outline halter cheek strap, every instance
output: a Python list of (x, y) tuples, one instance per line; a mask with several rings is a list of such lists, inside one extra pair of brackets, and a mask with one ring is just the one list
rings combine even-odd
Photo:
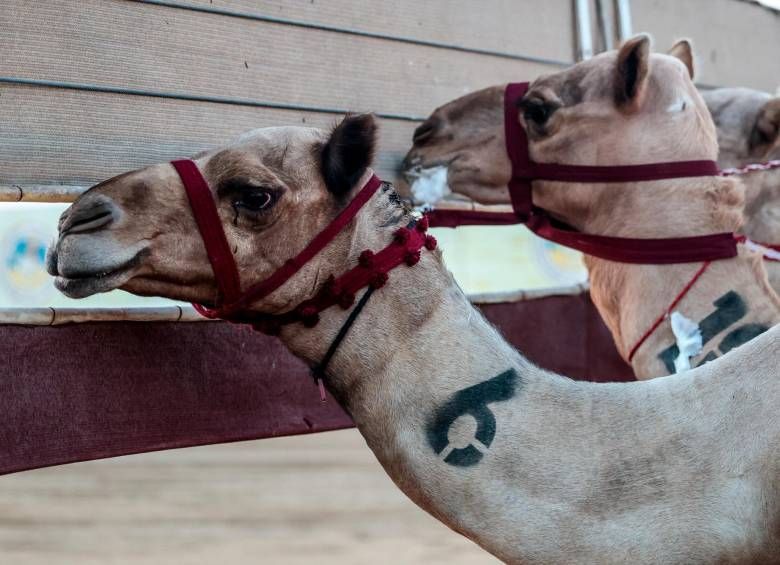
[(419, 261), (422, 248), (432, 250), (436, 248), (436, 239), (427, 234), (428, 222), (425, 217), (412, 227), (402, 227), (396, 231), (390, 244), (380, 251), (365, 250), (359, 255), (358, 265), (338, 277), (331, 276), (313, 297), (302, 302), (295, 308), (283, 314), (274, 315), (255, 312), (248, 308), (252, 303), (266, 297), (285, 283), (330, 243), (355, 217), (383, 184), (374, 174), (344, 209), (295, 256), (287, 261), (266, 279), (242, 291), (237, 267), (220, 219), (212, 192), (195, 163), (189, 159), (171, 162), (183, 183), (216, 280), (220, 295), (214, 308), (193, 304), (198, 312), (209, 318), (219, 318), (242, 323), (251, 323), (256, 329), (275, 335), (283, 325), (299, 322), (310, 328), (318, 323), (320, 312), (335, 305), (346, 309), (351, 307), (358, 291), (364, 287), (379, 288), (386, 283), (390, 271), (401, 265), (413, 266)]
[(205, 179), (194, 162), (190, 160), (178, 160), (171, 163), (182, 180), (200, 233), (208, 254), (220, 293), (216, 308), (212, 309), (201, 305), (193, 305), (202, 315), (212, 318), (225, 318), (244, 309), (250, 304), (267, 296), (286, 282), (335, 238), (357, 214), (379, 188), (382, 183), (374, 174), (355, 197), (326, 228), (321, 231), (299, 254), (288, 260), (269, 277), (242, 292), (240, 280), (232, 251), (229, 246), (213, 195)]
[(207, 252), (218, 286), (222, 301), (228, 304), (238, 300), (241, 293), (241, 288), (239, 276), (232, 252), (228, 244), (216, 206), (210, 188), (194, 162), (190, 160), (179, 160), (171, 162), (183, 183), (196, 222)]
[(533, 204), (532, 181), (537, 180), (583, 183), (619, 183), (718, 175), (719, 169), (714, 161), (704, 160), (611, 166), (568, 165), (553, 163), (537, 163), (529, 156), (527, 135), (519, 121), (517, 102), (527, 93), (529, 83), (514, 83), (507, 86), (504, 99), (504, 121), (507, 153), (513, 169), (508, 186), (514, 213), (503, 213), (451, 210), (434, 210), (429, 213), (432, 227), (456, 227), (462, 225), (505, 225), (521, 223), (541, 237), (596, 257), (619, 262), (645, 264), (662, 264), (683, 263), (730, 258), (737, 255), (736, 241), (732, 233), (723, 233), (700, 236), (672, 238), (626, 238), (585, 234), (557, 220), (546, 210)]

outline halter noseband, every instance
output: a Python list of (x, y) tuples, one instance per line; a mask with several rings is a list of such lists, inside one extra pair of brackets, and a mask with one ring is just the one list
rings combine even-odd
[(403, 227), (397, 230), (390, 245), (375, 253), (368, 249), (360, 254), (357, 266), (338, 277), (331, 276), (313, 297), (302, 302), (293, 310), (277, 315), (255, 312), (248, 309), (251, 304), (267, 296), (280, 287), (291, 278), (333, 240), (352, 220), (383, 184), (374, 174), (343, 210), (301, 251), (264, 280), (242, 291), (237, 267), (220, 219), (212, 192), (195, 163), (189, 159), (171, 162), (183, 183), (219, 289), (219, 298), (214, 308), (193, 304), (197, 311), (207, 318), (218, 318), (241, 323), (250, 323), (258, 330), (275, 335), (283, 325), (299, 322), (310, 328), (318, 323), (320, 312), (337, 304), (344, 309), (350, 308), (355, 300), (355, 293), (364, 287), (379, 288), (386, 283), (389, 271), (402, 264), (413, 266), (419, 261), (421, 248), (436, 249), (436, 240), (427, 233), (428, 221), (424, 218), (411, 228)]
[(717, 176), (720, 172), (716, 162), (707, 160), (667, 162), (634, 165), (602, 166), (570, 165), (551, 163), (537, 163), (530, 158), (526, 133), (519, 123), (517, 102), (525, 95), (530, 85), (526, 83), (509, 83), (505, 91), (504, 104), (504, 117), (506, 148), (512, 167), (512, 174), (508, 187), (514, 213), (449, 210), (434, 210), (428, 213), (432, 227), (456, 227), (460, 225), (505, 225), (521, 223), (541, 237), (593, 256), (618, 262), (646, 264), (662, 264), (683, 263), (731, 258), (737, 255), (737, 241), (732, 233), (721, 233), (701, 236), (670, 238), (627, 238), (585, 234), (553, 218), (548, 211), (534, 205), (532, 198), (532, 181), (537, 180), (583, 183), (617, 183), (706, 176)]

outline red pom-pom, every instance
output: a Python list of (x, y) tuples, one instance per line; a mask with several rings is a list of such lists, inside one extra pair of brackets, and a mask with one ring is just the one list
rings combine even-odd
[(359, 265), (365, 268), (371, 268), (374, 263), (374, 255), (373, 251), (369, 250), (365, 250), (360, 254), (358, 259)]
[(423, 216), (416, 224), (415, 227), (417, 231), (423, 233), (427, 231), (429, 227), (429, 220), (427, 216)]
[(355, 297), (353, 293), (342, 291), (338, 298), (338, 302), (339, 306), (343, 309), (348, 309), (354, 303)]
[(372, 277), (369, 284), (372, 288), (376, 289), (380, 288), (386, 284), (388, 280), (388, 276), (386, 272), (377, 271)]
[(410, 232), (408, 228), (402, 227), (397, 230), (394, 235), (395, 242), (399, 244), (405, 244), (409, 240), (410, 236)]
[(426, 249), (431, 251), (437, 248), (437, 241), (435, 237), (431, 235), (426, 235), (425, 240), (425, 247)]
[(316, 307), (310, 304), (310, 305), (301, 306), (298, 310), (299, 315), (305, 327), (310, 328), (316, 326), (319, 321), (319, 314)]
[(331, 298), (337, 298), (341, 294), (342, 290), (342, 285), (337, 281), (333, 275), (330, 275), (326, 281), (323, 286), (323, 293), (327, 296)]
[(406, 252), (404, 256), (404, 260), (406, 264), (411, 267), (418, 263), (420, 259), (421, 255), (419, 250), (417, 251), (410, 251), (412, 250)]

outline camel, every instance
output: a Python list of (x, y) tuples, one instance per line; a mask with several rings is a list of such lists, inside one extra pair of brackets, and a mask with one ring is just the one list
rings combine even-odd
[[(534, 81), (519, 105), (518, 119), (529, 136), (529, 152), (534, 161), (586, 165), (613, 165), (716, 158), (718, 149), (713, 122), (693, 82), (691, 45), (684, 40), (675, 45), (670, 55), (650, 54), (650, 37), (642, 35), (628, 41), (619, 49)], [(737, 257), (708, 264), (642, 265), (619, 263), (586, 256), (592, 298), (611, 332), (619, 353), (631, 364), (638, 379), (664, 376), (714, 359), (780, 321), (780, 300), (769, 285), (760, 255), (747, 245), (740, 245)], [(745, 187), (734, 178), (701, 177), (618, 184), (579, 184), (534, 180), (534, 202), (584, 233), (640, 238), (677, 237), (736, 231), (741, 225)], [(431, 202), (451, 192), (485, 204), (510, 203), (507, 186), (512, 168), (505, 148), (503, 103), (505, 84), (470, 93), (437, 109), (416, 131), (404, 165), (416, 201)], [(651, 330), (679, 294), (698, 277), (657, 330)]]
[[(754, 163), (780, 159), (780, 96), (773, 97), (767, 93), (745, 88), (721, 88), (702, 92), (703, 98), (713, 117), (717, 130), (719, 146), (718, 162), (723, 167), (739, 167)], [(780, 245), (780, 168), (766, 171), (755, 171), (743, 177), (746, 190), (745, 212), (746, 220), (742, 230), (751, 240)], [(780, 261), (768, 261), (765, 265), (772, 285), (776, 292), (780, 293)]]
[[(772, 329), (720, 359), (680, 375), (648, 382), (600, 384), (573, 381), (536, 367), (513, 349), (467, 300), (426, 235), (424, 252), (388, 273), (389, 279), (371, 298), (324, 309), (313, 323), (292, 323), (278, 328), (278, 336), (294, 354), (317, 368), (342, 327), (352, 318), (351, 328), (331, 357), (325, 376), (327, 387), (346, 409), (389, 476), (418, 506), (507, 563), (780, 563), (780, 378), (780, 328)], [(300, 126), (260, 129), (229, 145), (200, 155), (193, 164), (203, 177), (243, 287), (257, 288), (350, 206), (370, 184), (375, 125), (371, 116), (351, 116), (329, 133)], [(155, 295), (215, 306), (222, 284), (213, 270), (181, 180), (172, 164), (159, 164), (107, 180), (82, 194), (61, 217), (58, 239), (46, 259), (57, 288), (73, 298), (120, 288), (139, 295)], [(389, 186), (384, 184), (325, 248), (272, 293), (246, 305), (246, 317), (297, 312), (295, 305), (324, 291), (331, 276), (362, 266), (367, 253), (417, 235), (413, 215)]]

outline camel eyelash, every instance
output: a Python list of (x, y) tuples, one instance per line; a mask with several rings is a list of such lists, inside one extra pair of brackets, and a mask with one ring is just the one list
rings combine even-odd
[(263, 213), (271, 209), (278, 201), (281, 196), (282, 191), (274, 187), (264, 186), (251, 183), (239, 179), (235, 179), (227, 182), (220, 186), (219, 191), (220, 196), (230, 198), (231, 204), (236, 212), (243, 211), (247, 212), (251, 214)]

